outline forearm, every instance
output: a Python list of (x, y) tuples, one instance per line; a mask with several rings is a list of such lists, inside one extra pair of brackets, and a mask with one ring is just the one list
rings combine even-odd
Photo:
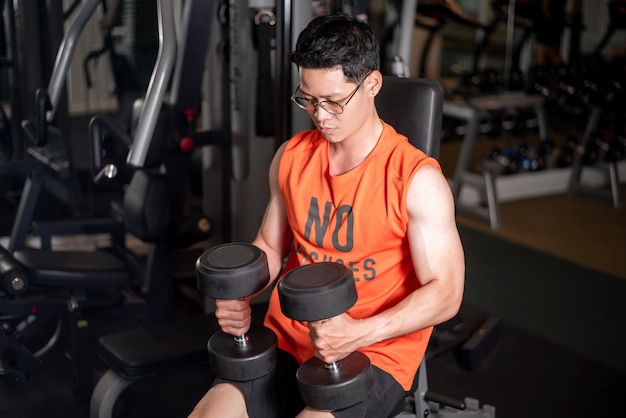
[(444, 322), (452, 317), (458, 312), (462, 299), (462, 292), (434, 280), (410, 294), (396, 305), (376, 315), (362, 321), (362, 330), (364, 337), (370, 340), (364, 345), (369, 345), (411, 333)]
[(267, 256), (269, 272), (270, 276), (270, 284), (277, 278), (280, 273), (282, 269), (283, 262), (285, 255), (282, 248), (275, 248), (271, 246), (259, 235), (252, 243), (264, 251)]
[(439, 283), (434, 280), (410, 294), (398, 304), (370, 317), (361, 319), (354, 319), (347, 312), (329, 320), (317, 321), (310, 323), (311, 337), (318, 357), (326, 362), (331, 362), (343, 358), (356, 350), (411, 333), (445, 321), (458, 312), (462, 297), (462, 290)]

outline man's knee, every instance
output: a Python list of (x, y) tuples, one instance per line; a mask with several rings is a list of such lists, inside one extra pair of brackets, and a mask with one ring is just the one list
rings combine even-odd
[(245, 399), (244, 395), (239, 388), (234, 385), (227, 383), (221, 383), (212, 387), (198, 403), (188, 418), (211, 418), (215, 417), (248, 418)]
[(296, 418), (333, 418), (334, 414), (332, 412), (328, 411), (322, 411), (313, 409), (311, 408), (307, 407), (299, 413)]

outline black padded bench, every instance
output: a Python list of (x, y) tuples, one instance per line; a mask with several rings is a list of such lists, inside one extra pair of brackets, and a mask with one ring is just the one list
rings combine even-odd
[(125, 388), (136, 381), (200, 366), (209, 368), (209, 358), (207, 352), (207, 340), (218, 328), (217, 321), (213, 313), (208, 314), (125, 331), (101, 337), (98, 343), (98, 353), (109, 369), (99, 380), (91, 397), (90, 414), (92, 418), (111, 417), (116, 400)]
[[(220, 329), (213, 311), (206, 314), (133, 329), (100, 337), (98, 344), (98, 354), (109, 369), (99, 380), (93, 392), (90, 403), (90, 418), (111, 418), (116, 400), (126, 387), (135, 382), (141, 380), (198, 367), (210, 367), (207, 343), (212, 334)], [(268, 293), (259, 295), (252, 305), (252, 323), (262, 323), (268, 307)]]

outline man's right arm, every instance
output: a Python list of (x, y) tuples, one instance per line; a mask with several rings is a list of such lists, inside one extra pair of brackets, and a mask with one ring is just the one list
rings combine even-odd
[(287, 142), (284, 142), (278, 149), (272, 161), (269, 171), (269, 178), (270, 198), (259, 229), (253, 244), (262, 249), (267, 254), (271, 280), (275, 280), (279, 274), (281, 270), (284, 258), (287, 254), (293, 240), (293, 236), (289, 227), (286, 215), (284, 203), (278, 185), (278, 174), (280, 162), (282, 156)]
[[(262, 223), (253, 244), (257, 246), (267, 254), (270, 276), (270, 282), (268, 288), (280, 272), (283, 260), (291, 244), (292, 238), (286, 217), (283, 201), (278, 186), (278, 168), (284, 148), (284, 143), (276, 153), (271, 164), (269, 173), (270, 193), (270, 199), (263, 217)], [(243, 335), (249, 329), (251, 322), (251, 315), (250, 302), (255, 295), (243, 299), (217, 300), (215, 314), (222, 331), (235, 336)]]

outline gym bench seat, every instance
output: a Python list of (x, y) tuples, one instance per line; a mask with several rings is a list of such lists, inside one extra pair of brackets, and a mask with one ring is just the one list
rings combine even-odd
[(197, 367), (209, 367), (209, 357), (207, 353), (207, 341), (209, 336), (218, 329), (217, 319), (213, 313), (139, 328), (100, 337), (98, 345), (98, 352), (101, 358), (109, 368), (97, 382), (90, 401), (90, 418), (111, 418), (117, 397), (131, 384), (137, 381)]
[(60, 251), (56, 252), (45, 250), (30, 249), (17, 251), (13, 255), (28, 271), (32, 284), (47, 287), (85, 288), (104, 287), (119, 287), (128, 286), (131, 282), (131, 275), (127, 267), (117, 256), (105, 251), (86, 252), (82, 251)]

